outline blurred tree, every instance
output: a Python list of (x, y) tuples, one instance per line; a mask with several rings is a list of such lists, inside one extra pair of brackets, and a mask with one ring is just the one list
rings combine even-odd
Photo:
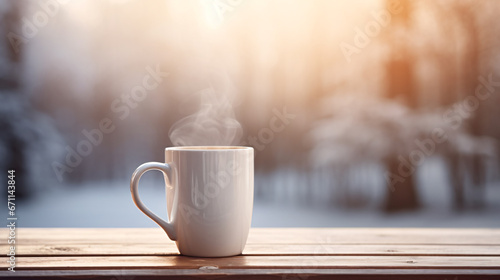
[(59, 135), (48, 118), (34, 108), (32, 101), (26, 92), (22, 79), (24, 72), (24, 44), (16, 46), (13, 38), (22, 38), (21, 19), (28, 3), (24, 1), (2, 1), (0, 5), (0, 37), (8, 39), (1, 41), (5, 44), (0, 46), (0, 87), (0, 128), (1, 132), (0, 137), (0, 171), (15, 170), (16, 196), (20, 198), (31, 195), (35, 189), (45, 187), (54, 183), (51, 174), (50, 162), (60, 153), (59, 144)]
[[(455, 5), (456, 12), (461, 24), (460, 25), (463, 32), (465, 42), (465, 50), (463, 60), (463, 76), (465, 97), (474, 94), (478, 83), (478, 78), (480, 74), (480, 48), (481, 40), (479, 35), (478, 16), (477, 12), (482, 10), (477, 7), (482, 4), (475, 2), (460, 2)], [(470, 171), (473, 184), (479, 191), (479, 198), (475, 201), (480, 207), (484, 200), (484, 188), (486, 180), (486, 168), (483, 156), (475, 154), (466, 159), (471, 165)], [(484, 135), (484, 106), (480, 101), (477, 108), (472, 114), (468, 127), (469, 132), (473, 136), (478, 137)], [(463, 207), (462, 203), (456, 206)]]
[[(393, 100), (399, 101), (411, 109), (416, 109), (418, 105), (414, 79), (414, 66), (415, 62), (408, 41), (404, 37), (411, 22), (411, 17), (412, 3), (407, 0), (399, 2), (402, 8), (402, 12), (393, 15), (392, 23), (389, 27), (389, 37), (390, 51), (389, 60), (385, 63), (386, 83), (386, 97)], [(394, 211), (410, 209), (416, 209), (419, 205), (419, 201), (416, 186), (414, 173), (411, 173), (402, 180), (393, 182), (388, 182), (385, 206), (385, 211)], [(388, 155), (385, 163), (389, 173), (394, 174), (398, 174), (398, 168), (401, 164), (398, 154)], [(391, 5), (393, 1), (387, 0), (387, 6)], [(392, 131), (392, 133), (398, 133), (398, 131)]]
[[(27, 189), (26, 180), (26, 166), (25, 149), (27, 139), (25, 139), (17, 133), (16, 122), (12, 121), (14, 118), (6, 113), (14, 113), (11, 111), (1, 110), (0, 113), (5, 113), (2, 117), (0, 123), (0, 128), (2, 131), (2, 141), (6, 151), (7, 155), (3, 157), (5, 168), (15, 170), (17, 188), (16, 194), (21, 197), (29, 193)], [(0, 59), (4, 61), (1, 67), (3, 71), (0, 72), (0, 92), (4, 105), (2, 106), (18, 104), (18, 102), (6, 102), (6, 100), (21, 100), (20, 91), (21, 46), (14, 48), (10, 40), (3, 40), (4, 45), (0, 47)], [(7, 3), (0, 3), (2, 6), (0, 10), (0, 33), (2, 38), (8, 38), (9, 34), (19, 34), (22, 3), (20, 0)], [(6, 171), (2, 169), (2, 172)]]
[[(475, 95), (481, 73), (491, 71), (491, 63), (495, 57), (495, 53), (484, 51), (487, 44), (493, 49), (498, 47), (498, 39), (493, 39), (495, 23), (492, 16), (487, 13), (494, 8), (494, 1), (429, 1), (429, 8), (434, 11), (438, 21), (442, 23), (440, 32), (453, 35), (440, 37), (439, 48), (428, 53), (432, 54), (432, 58), (441, 69), (441, 78), (440, 83), (442, 87), (439, 105), (454, 108), (458, 106), (463, 106), (463, 102)], [(480, 153), (467, 154), (450, 148), (444, 158), (446, 162), (452, 190), (454, 208), (462, 211), (466, 206), (465, 192), (470, 178), (476, 197), (469, 196), (477, 206), (482, 206), (484, 199), (484, 187), (486, 183), (488, 167), (485, 155)], [(478, 139), (487, 135), (498, 137), (488, 124), (494, 119), (495, 111), (490, 108), (488, 102), (478, 101), (477, 107), (469, 112), (470, 116), (465, 117), (464, 128), (470, 136)], [(457, 46), (452, 50), (443, 46)], [(496, 157), (493, 153), (489, 157)]]

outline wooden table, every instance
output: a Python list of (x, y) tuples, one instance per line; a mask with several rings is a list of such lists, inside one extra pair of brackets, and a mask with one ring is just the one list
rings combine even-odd
[(0, 244), (2, 255), (0, 276), (32, 277), (36, 276), (51, 279), (56, 277), (128, 280), (135, 279), (162, 279), (167, 276), (218, 279), (227, 277), (241, 279), (260, 277), (272, 279), (485, 279), (500, 279), (500, 229), (396, 229), (374, 228), (252, 228), (243, 255), (226, 258), (197, 258), (180, 256), (175, 246), (160, 228), (121, 229), (21, 228), (16, 231), (16, 272), (7, 271), (7, 230), (2, 228)]

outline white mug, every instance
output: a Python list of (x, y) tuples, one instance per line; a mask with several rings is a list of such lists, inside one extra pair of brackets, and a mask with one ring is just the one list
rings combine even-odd
[[(250, 227), (253, 207), (254, 169), (254, 153), (253, 148), (247, 147), (225, 146), (194, 146), (190, 147), (173, 147), (165, 149), (165, 163), (151, 162), (143, 164), (136, 169), (132, 176), (130, 186), (133, 200), (139, 209), (159, 225), (176, 244), (181, 254), (190, 256), (205, 257), (223, 257), (241, 254), (245, 245)], [(138, 192), (138, 183), (142, 174), (151, 169), (163, 171), (166, 184), (168, 222), (162, 219), (150, 211), (140, 200)]]

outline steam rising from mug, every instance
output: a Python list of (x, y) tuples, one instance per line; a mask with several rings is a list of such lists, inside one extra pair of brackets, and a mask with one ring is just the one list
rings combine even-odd
[(236, 119), (230, 99), (226, 96), (222, 95), (218, 96), (214, 88), (208, 88), (200, 91), (202, 101), (200, 110), (196, 113), (182, 119), (173, 125), (169, 132), (170, 139), (174, 146), (217, 146), (238, 145), (241, 139), (243, 133), (241, 125)]

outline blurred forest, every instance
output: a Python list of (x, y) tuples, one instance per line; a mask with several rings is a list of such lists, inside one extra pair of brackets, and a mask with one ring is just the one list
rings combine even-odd
[[(486, 188), (500, 188), (500, 124), (500, 23), (496, 18), (500, 13), (500, 2), (495, 0), (469, 1), (438, 0), (304, 1), (212, 1), (116, 0), (62, 1), (0, 0), (0, 128), (0, 170), (16, 169), (19, 195), (28, 196), (46, 188), (75, 187), (84, 182), (128, 180), (136, 166), (147, 161), (163, 161), (163, 148), (170, 146), (169, 130), (177, 121), (198, 111), (202, 97), (200, 93), (209, 88), (228, 98), (243, 129), (242, 144), (255, 146), (255, 199), (274, 201), (299, 201), (306, 204), (329, 204), (349, 208), (375, 207), (386, 212), (417, 209), (426, 205), (419, 195), (422, 184), (431, 184), (434, 189), (446, 189), (456, 211), (485, 207)], [(104, 118), (111, 121), (114, 129), (94, 144), (87, 135), (99, 128)], [(68, 165), (68, 155), (81, 149), (91, 150), (72, 166)], [(138, 84), (148, 89), (140, 98), (130, 100), (130, 95)], [(147, 88), (143, 81), (149, 75), (159, 83), (153, 88)], [(78, 146), (87, 139), (93, 146)], [(168, 74), (154, 75), (154, 71)]]

